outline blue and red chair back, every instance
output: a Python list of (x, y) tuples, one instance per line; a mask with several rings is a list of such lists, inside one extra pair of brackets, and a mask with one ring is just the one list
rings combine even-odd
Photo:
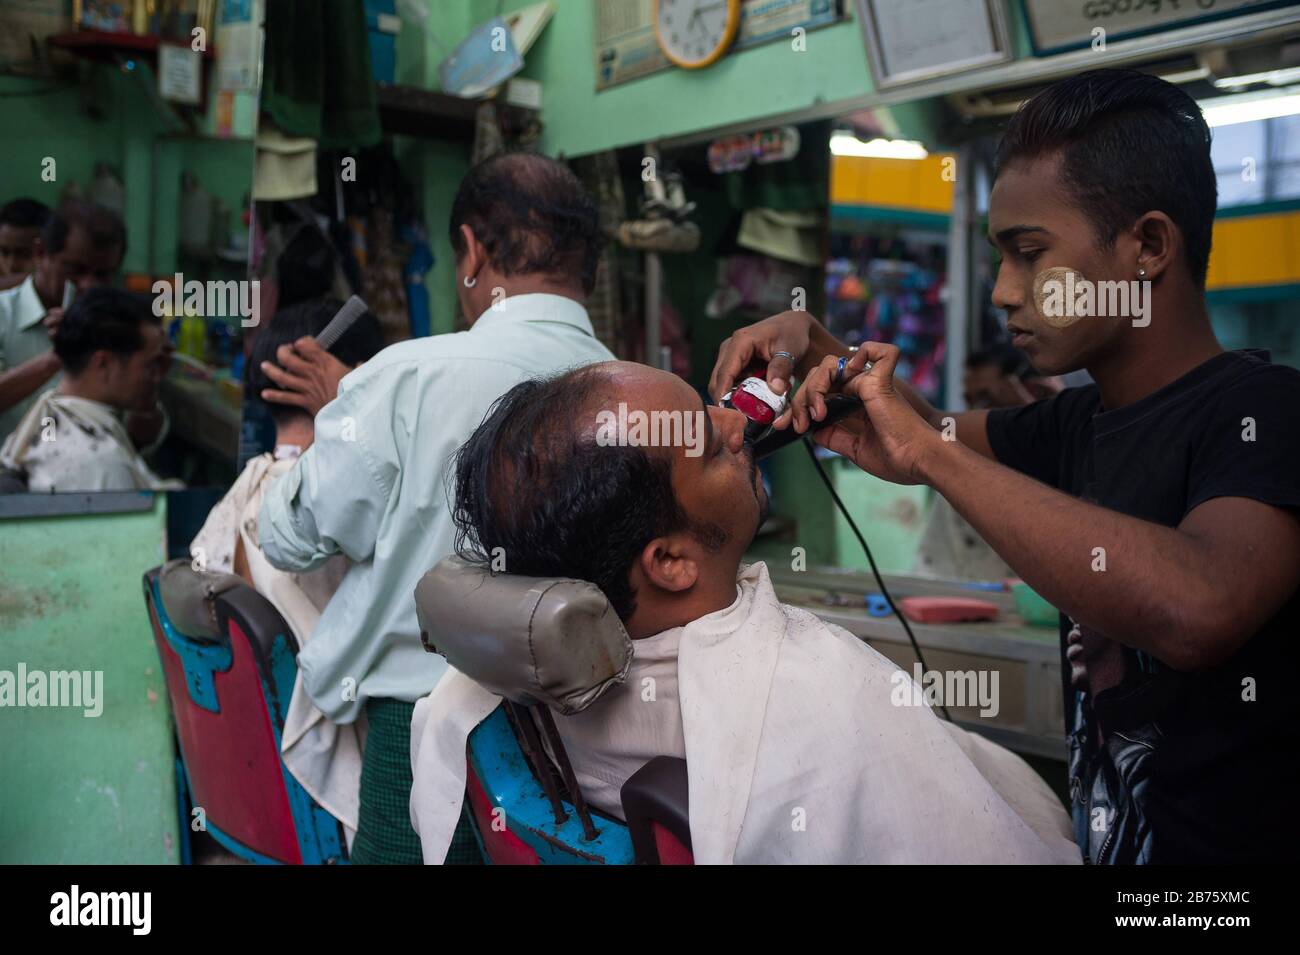
[[(322, 864), (347, 862), (346, 844), (341, 824), (311, 798), (286, 768), (280, 755), (283, 728), (297, 672), (297, 643), (289, 627), (271, 604), (238, 576), (197, 572), (182, 559), (148, 571), (143, 578), (145, 600), (167, 685), (183, 769), (181, 776), (196, 823), (234, 855), (259, 864)], [(182, 818), (183, 832), (191, 828), (191, 818)]]
[(586, 838), (580, 817), (571, 799), (562, 798), (566, 819), (557, 824), (551, 802), (528, 762), (507, 712), (509, 704), (503, 704), (472, 732), (468, 746), (467, 798), (481, 850), (489, 863), (506, 865), (589, 864), (621, 865), (632, 864), (692, 865), (693, 861), (686, 807), (686, 764), (681, 760), (662, 756), (650, 762), (624, 784), (623, 800), (626, 823), (594, 810), (590, 811), (596, 834), (594, 839)]

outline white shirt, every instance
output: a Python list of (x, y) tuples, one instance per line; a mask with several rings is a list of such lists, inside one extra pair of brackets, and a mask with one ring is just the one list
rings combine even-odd
[(555, 724), (580, 788), (591, 805), (622, 820), (621, 789), (626, 780), (656, 756), (687, 757), (678, 691), (677, 660), (682, 628), (675, 628), (650, 637), (632, 640), (633, 658), (626, 681), (608, 692), (588, 708), (570, 716), (554, 713)]
[[(36, 356), (52, 350), (52, 342), (42, 322), (48, 311), (41, 301), (34, 285), (34, 276), (29, 275), (20, 285), (0, 292), (0, 372), (9, 371)], [(8, 435), (39, 396), (39, 389), (6, 411), (0, 411), (0, 440)], [(46, 386), (57, 384), (60, 376), (56, 375)]]
[[(310, 573), (288, 573), (271, 567), (256, 547), (256, 521), (266, 489), (289, 469), (301, 453), (297, 447), (279, 444), (273, 454), (262, 454), (250, 460), (236, 482), (211, 512), (191, 546), (191, 554), (202, 569), (232, 574), (236, 542), (242, 541), (252, 586), (274, 606), (292, 630), (301, 651), (347, 571), (347, 559), (339, 555)], [(360, 780), (365, 719), (343, 726), (328, 721), (312, 704), (298, 672), (283, 728), (281, 748), (285, 765), (315, 801), (343, 823), (349, 848), (358, 825)]]
[[(594, 705), (574, 720), (555, 719), (585, 795), (600, 808), (608, 809), (612, 791), (653, 755), (684, 755), (687, 763), (692, 850), (697, 863), (1080, 863), (1068, 816), (1057, 797), (1023, 760), (1001, 747), (938, 718), (928, 706), (898, 705), (897, 686), (914, 687), (906, 673), (854, 636), (800, 608), (780, 604), (762, 562), (740, 570), (735, 603), (656, 637), (655, 655), (673, 650), (674, 685), (661, 684), (655, 703), (643, 696), (638, 664), (603, 714)], [(427, 862), (442, 862), (461, 811), (466, 777), (466, 741), (475, 726), (499, 705), (500, 699), (455, 670), (414, 708), (411, 740), (413, 779), (410, 814)]]
[(184, 488), (184, 483), (173, 479), (164, 480), (154, 473), (134, 446), (115, 410), (111, 406), (97, 401), (61, 394), (51, 389), (42, 394), (29, 408), (0, 450), (0, 464), (27, 472), (29, 492), (48, 492), (159, 490)]
[[(288, 470), (301, 454), (301, 448), (290, 445), (276, 445), (274, 453), (258, 455), (247, 462), (244, 469), (222, 498), (210, 511), (201, 529), (191, 543), (190, 554), (198, 568), (205, 571), (230, 574), (235, 573), (234, 558), (242, 527), (250, 518), (255, 532), (258, 512), (266, 489), (275, 479)], [(340, 558), (329, 565), (339, 569), (331, 587), (322, 595), (312, 594), (313, 601), (318, 600), (323, 609), (346, 568), (346, 559)]]
[(338, 397), (317, 414), (315, 442), (287, 475), (268, 489), (259, 518), (260, 548), (273, 565), (285, 570), (308, 570), (341, 553), (354, 563), (298, 659), (304, 683), (315, 704), (334, 722), (353, 722), (371, 696), (412, 702), (429, 693), (445, 669), (445, 660), (422, 649), (412, 593), (421, 575), (454, 550), (454, 528), (447, 492), (448, 468), (454, 454), (482, 421), (493, 402), (517, 383), (615, 357), (595, 337), (585, 309), (572, 299), (545, 293), (508, 297), (481, 316), (469, 331), (418, 339), (391, 346), (343, 379)]

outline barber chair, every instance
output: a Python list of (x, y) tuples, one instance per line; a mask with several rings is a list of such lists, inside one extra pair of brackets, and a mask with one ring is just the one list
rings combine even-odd
[[(282, 733), (297, 672), (297, 642), (288, 625), (269, 602), (238, 576), (194, 571), (188, 560), (173, 560), (144, 574), (145, 598), (170, 697), (183, 770), (177, 778), (188, 790), (190, 805), (202, 811), (203, 827), (219, 844), (241, 858), (260, 864), (328, 864), (348, 861), (342, 824), (314, 801), (285, 767), (280, 755)], [(182, 798), (182, 833), (188, 833), (191, 823)]]
[(632, 657), (632, 642), (603, 593), (591, 583), (570, 579), (492, 575), (486, 568), (453, 557), (443, 560), (420, 580), (414, 596), (425, 650), (441, 654), (456, 669), (503, 699), (503, 704), (473, 731), (467, 745), (467, 798), (475, 831), (485, 856), (494, 864), (692, 864), (685, 760), (656, 756), (629, 779), (620, 792), (626, 823), (589, 807), (577, 783), (551, 710), (565, 716), (581, 712), (626, 679)]

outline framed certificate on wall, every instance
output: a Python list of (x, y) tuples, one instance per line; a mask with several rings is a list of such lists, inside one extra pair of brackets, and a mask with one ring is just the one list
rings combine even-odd
[(1000, 0), (855, 0), (876, 89), (894, 88), (1011, 60), (1004, 7)]

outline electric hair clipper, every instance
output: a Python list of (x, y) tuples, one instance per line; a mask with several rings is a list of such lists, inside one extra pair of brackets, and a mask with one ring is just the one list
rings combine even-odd
[(786, 409), (786, 397), (773, 392), (761, 376), (748, 376), (738, 386), (721, 397), (722, 406), (739, 411), (746, 417), (744, 440), (746, 444), (753, 446), (772, 430), (772, 424)]
[[(740, 411), (747, 419), (744, 441), (753, 448), (755, 461), (763, 458), (803, 437), (791, 427), (780, 431), (773, 429), (772, 424), (786, 410), (786, 397), (773, 393), (761, 376), (749, 376), (742, 381), (739, 386), (721, 397), (721, 405)], [(862, 401), (850, 395), (834, 394), (825, 396), (826, 415), (812, 430), (828, 426), (862, 409)]]

